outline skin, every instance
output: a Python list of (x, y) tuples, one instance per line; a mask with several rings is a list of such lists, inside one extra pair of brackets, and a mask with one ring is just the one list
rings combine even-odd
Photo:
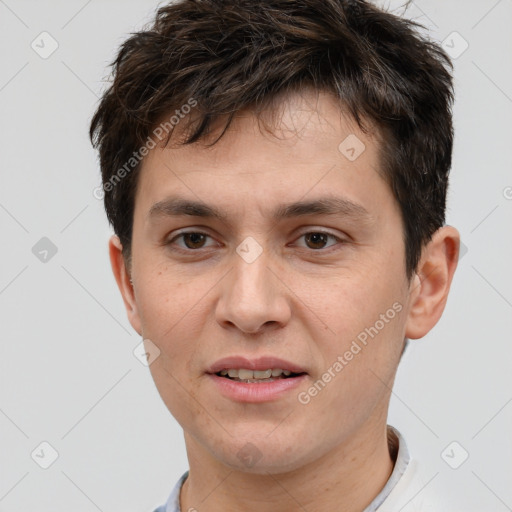
[[(118, 237), (112, 236), (109, 247), (112, 267), (132, 326), (144, 339), (150, 339), (162, 352), (149, 367), (162, 400), (183, 428), (191, 472), (180, 495), (181, 510), (236, 511), (361, 511), (376, 497), (390, 476), (394, 464), (385, 438), (388, 404), (405, 337), (416, 339), (426, 336), (442, 315), (458, 260), (460, 235), (451, 225), (440, 228), (425, 249), (413, 280), (406, 280), (403, 229), (399, 208), (387, 184), (379, 174), (378, 132), (365, 134), (339, 110), (336, 100), (327, 93), (308, 92), (283, 98), (281, 116), (274, 136), (261, 129), (251, 111), (239, 116), (223, 138), (209, 149), (200, 143), (186, 146), (155, 147), (143, 161), (135, 202), (131, 268), (126, 267)], [(302, 366), (309, 374), (299, 388), (272, 402), (240, 404), (221, 395), (205, 372), (210, 363), (229, 355), (259, 356), (272, 354)], [(269, 214), (280, 204), (329, 196), (345, 197), (367, 209), (366, 219), (337, 215), (314, 214), (275, 221)], [(374, 324), (397, 302), (403, 307), (308, 404), (299, 403), (297, 393), (307, 390), (348, 350), (358, 334)], [(172, 195), (206, 203), (222, 210), (228, 220), (187, 216), (149, 216), (150, 207)], [(354, 162), (347, 159), (337, 147), (351, 133), (365, 144), (365, 150)], [(241, 258), (235, 249), (251, 235), (264, 251), (252, 264)], [(238, 454), (251, 443), (257, 463), (249, 465)], [(184, 229), (205, 234), (206, 238), (175, 237)], [(319, 230), (338, 238), (310, 238)]]

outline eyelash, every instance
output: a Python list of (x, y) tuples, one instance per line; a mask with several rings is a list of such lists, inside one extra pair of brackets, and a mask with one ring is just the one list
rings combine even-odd
[[(309, 234), (321, 234), (331, 238), (342, 244), (346, 243), (344, 240), (328, 232), (320, 230), (315, 230), (302, 233), (299, 237), (299, 239)], [(183, 237), (183, 236), (192, 234), (203, 235), (209, 238), (213, 238), (206, 233), (199, 231), (185, 231), (178, 234), (169, 241), (164, 244), (170, 246), (178, 239)], [(171, 250), (185, 254), (190, 254), (196, 252), (198, 253), (205, 248), (194, 249), (175, 248)], [(325, 249), (309, 249), (311, 251), (317, 253), (327, 253), (332, 246)], [(308, 249), (308, 247), (301, 249)]]

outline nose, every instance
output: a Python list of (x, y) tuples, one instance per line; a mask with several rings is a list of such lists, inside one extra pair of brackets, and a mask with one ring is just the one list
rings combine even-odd
[(218, 323), (224, 327), (234, 326), (245, 333), (253, 334), (283, 326), (289, 321), (291, 314), (290, 306), (287, 294), (288, 289), (279, 276), (279, 271), (264, 251), (254, 261), (250, 262), (245, 260), (236, 253), (233, 257), (233, 268), (220, 283), (221, 289), (216, 309), (216, 318)]

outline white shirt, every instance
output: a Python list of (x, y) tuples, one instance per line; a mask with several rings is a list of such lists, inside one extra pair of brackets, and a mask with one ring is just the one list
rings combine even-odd
[[(435, 495), (428, 479), (418, 471), (419, 465), (410, 455), (405, 440), (394, 427), (388, 426), (389, 437), (398, 447), (397, 457), (392, 474), (383, 488), (369, 506), (361, 512), (398, 512), (403, 509), (403, 512), (453, 512), (453, 509), (449, 509), (444, 499), (442, 504), (440, 498)], [(175, 485), (165, 505), (159, 507), (153, 512), (181, 512), (179, 499), (181, 488), (189, 473), (187, 470), (181, 477)]]

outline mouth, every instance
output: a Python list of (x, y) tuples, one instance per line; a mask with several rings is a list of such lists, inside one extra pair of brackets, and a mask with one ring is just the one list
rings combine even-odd
[(305, 383), (309, 375), (305, 368), (289, 361), (272, 356), (265, 356), (253, 359), (241, 356), (230, 356), (219, 360), (211, 365), (206, 371), (214, 387), (224, 397), (236, 402), (250, 402), (254, 403), (273, 402), (284, 399)]
[(215, 375), (237, 382), (250, 383), (267, 383), (279, 380), (295, 378), (306, 374), (306, 372), (294, 372), (277, 368), (273, 369), (271, 368), (264, 370), (238, 369), (231, 368), (226, 368), (215, 373)]

